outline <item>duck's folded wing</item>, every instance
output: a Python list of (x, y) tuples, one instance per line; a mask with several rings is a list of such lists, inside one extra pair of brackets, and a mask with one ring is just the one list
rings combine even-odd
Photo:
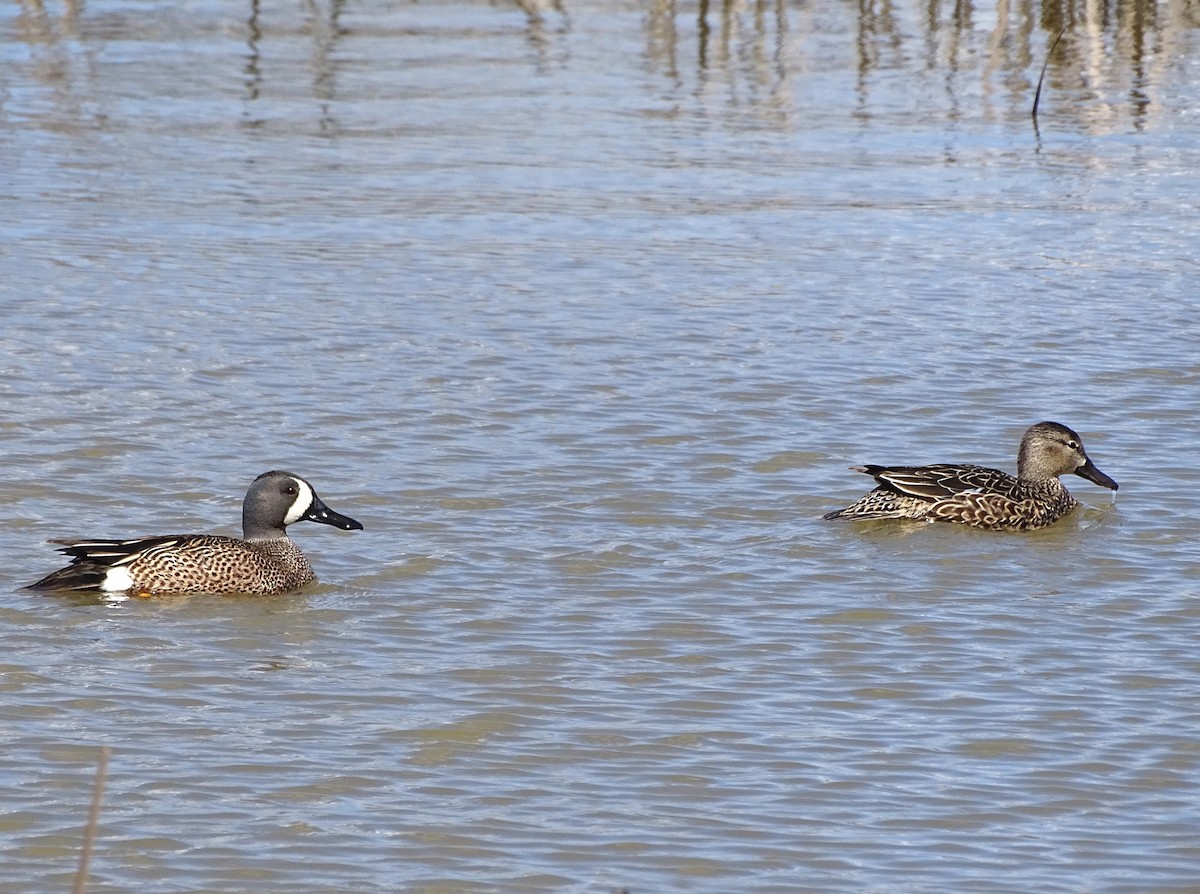
[(856, 469), (872, 476), (882, 486), (911, 497), (931, 502), (937, 502), (961, 493), (972, 491), (1007, 491), (1016, 480), (1002, 471), (980, 466), (957, 464), (936, 464), (924, 466), (891, 466), (865, 465)]
[(187, 535), (182, 536), (163, 536), (121, 540), (91, 540), (87, 541), (57, 540), (51, 541), (60, 544), (58, 551), (72, 557), (75, 561), (87, 560), (107, 566), (123, 564), (151, 550), (167, 548), (174, 546), (187, 539), (194, 539)]

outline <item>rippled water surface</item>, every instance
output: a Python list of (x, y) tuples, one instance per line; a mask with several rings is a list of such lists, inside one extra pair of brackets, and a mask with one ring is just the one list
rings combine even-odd
[[(113, 749), (87, 891), (510, 891), (1151, 892), (1190, 890), (1200, 876), (1200, 611), (1196, 533), (1200, 313), (1196, 301), (1200, 148), (1200, 21), (1188, 3), (1022, 7), (809, 3), (250, 3), (15, 3), (0, 13), (0, 453), (6, 473), (1, 501), (0, 891), (69, 890), (101, 745)], [(323, 582), (291, 597), (102, 601), (21, 590), (56, 565), (50, 538), (236, 530), (246, 485), (270, 467), (296, 470), (365, 531), (293, 527)], [(998, 534), (945, 526), (822, 522), (868, 486), (849, 464), (964, 460), (1012, 469), (1021, 431), (1042, 418), (1074, 426), (1119, 493), (1070, 477), (1083, 509), (1040, 533)], [(1068, 28), (1048, 67), (1036, 129), (1029, 114), (1041, 64), (1061, 26)]]

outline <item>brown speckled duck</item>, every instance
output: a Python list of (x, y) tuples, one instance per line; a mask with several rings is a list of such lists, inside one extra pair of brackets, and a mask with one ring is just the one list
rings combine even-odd
[(259, 476), (248, 489), (243, 506), (243, 539), (205, 534), (151, 537), (127, 540), (62, 541), (61, 552), (72, 557), (71, 563), (28, 587), (35, 590), (95, 590), (139, 596), (189, 594), (229, 594), (271, 595), (289, 592), (317, 579), (302, 551), (287, 536), (285, 526), (304, 519), (348, 530), (362, 530), (362, 523), (329, 509), (305, 479), (289, 472), (271, 471)]
[(1074, 473), (1104, 487), (1117, 490), (1119, 485), (1095, 466), (1086, 453), (1080, 435), (1057, 422), (1040, 422), (1026, 430), (1019, 449), (1016, 477), (994, 468), (962, 464), (939, 464), (924, 466), (892, 466), (870, 465), (850, 467), (874, 477), (879, 486), (848, 507), (825, 515), (824, 519), (914, 519), (949, 522), (996, 530), (1026, 530), (1050, 525), (1071, 511), (1078, 504), (1059, 479), (1061, 474)]

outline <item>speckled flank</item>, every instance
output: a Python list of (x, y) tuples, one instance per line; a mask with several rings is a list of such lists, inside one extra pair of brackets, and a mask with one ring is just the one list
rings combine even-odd
[(247, 493), (243, 509), (243, 527), (247, 540), (204, 534), (141, 538), (129, 540), (96, 540), (68, 542), (59, 550), (73, 559), (71, 563), (30, 586), (31, 590), (98, 590), (143, 595), (242, 593), (257, 595), (270, 595), (289, 592), (317, 579), (302, 551), (286, 536), (286, 525), (299, 520), (308, 520), (349, 530), (362, 529), (361, 524), (328, 508), (304, 479), (287, 472), (268, 472), (256, 479)]
[(189, 594), (234, 592), (267, 595), (289, 592), (317, 579), (311, 566), (298, 547), (288, 538), (259, 541), (247, 541), (211, 535), (195, 535), (169, 539), (147, 546), (144, 541), (133, 541), (126, 545), (131, 551), (124, 565), (133, 581), (132, 591), (150, 594)]
[(894, 466), (866, 465), (852, 469), (874, 476), (879, 486), (845, 509), (829, 513), (823, 518), (881, 519), (892, 518), (950, 522), (991, 529), (1024, 530), (1042, 527), (1060, 519), (1078, 505), (1058, 476), (1071, 472), (1115, 491), (1118, 484), (1094, 466), (1088, 457), (1079, 434), (1056, 422), (1042, 422), (1029, 428), (1023, 436), (1018, 457), (1018, 473), (1016, 477), (996, 469), (966, 464), (939, 464), (923, 466)]

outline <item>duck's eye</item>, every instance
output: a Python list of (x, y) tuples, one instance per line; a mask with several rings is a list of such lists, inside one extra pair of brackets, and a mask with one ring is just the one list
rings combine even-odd
[(1070, 440), (1066, 443), (1068, 447), (1073, 450), (1078, 450), (1079, 446), (1078, 442), (1074, 440)]

